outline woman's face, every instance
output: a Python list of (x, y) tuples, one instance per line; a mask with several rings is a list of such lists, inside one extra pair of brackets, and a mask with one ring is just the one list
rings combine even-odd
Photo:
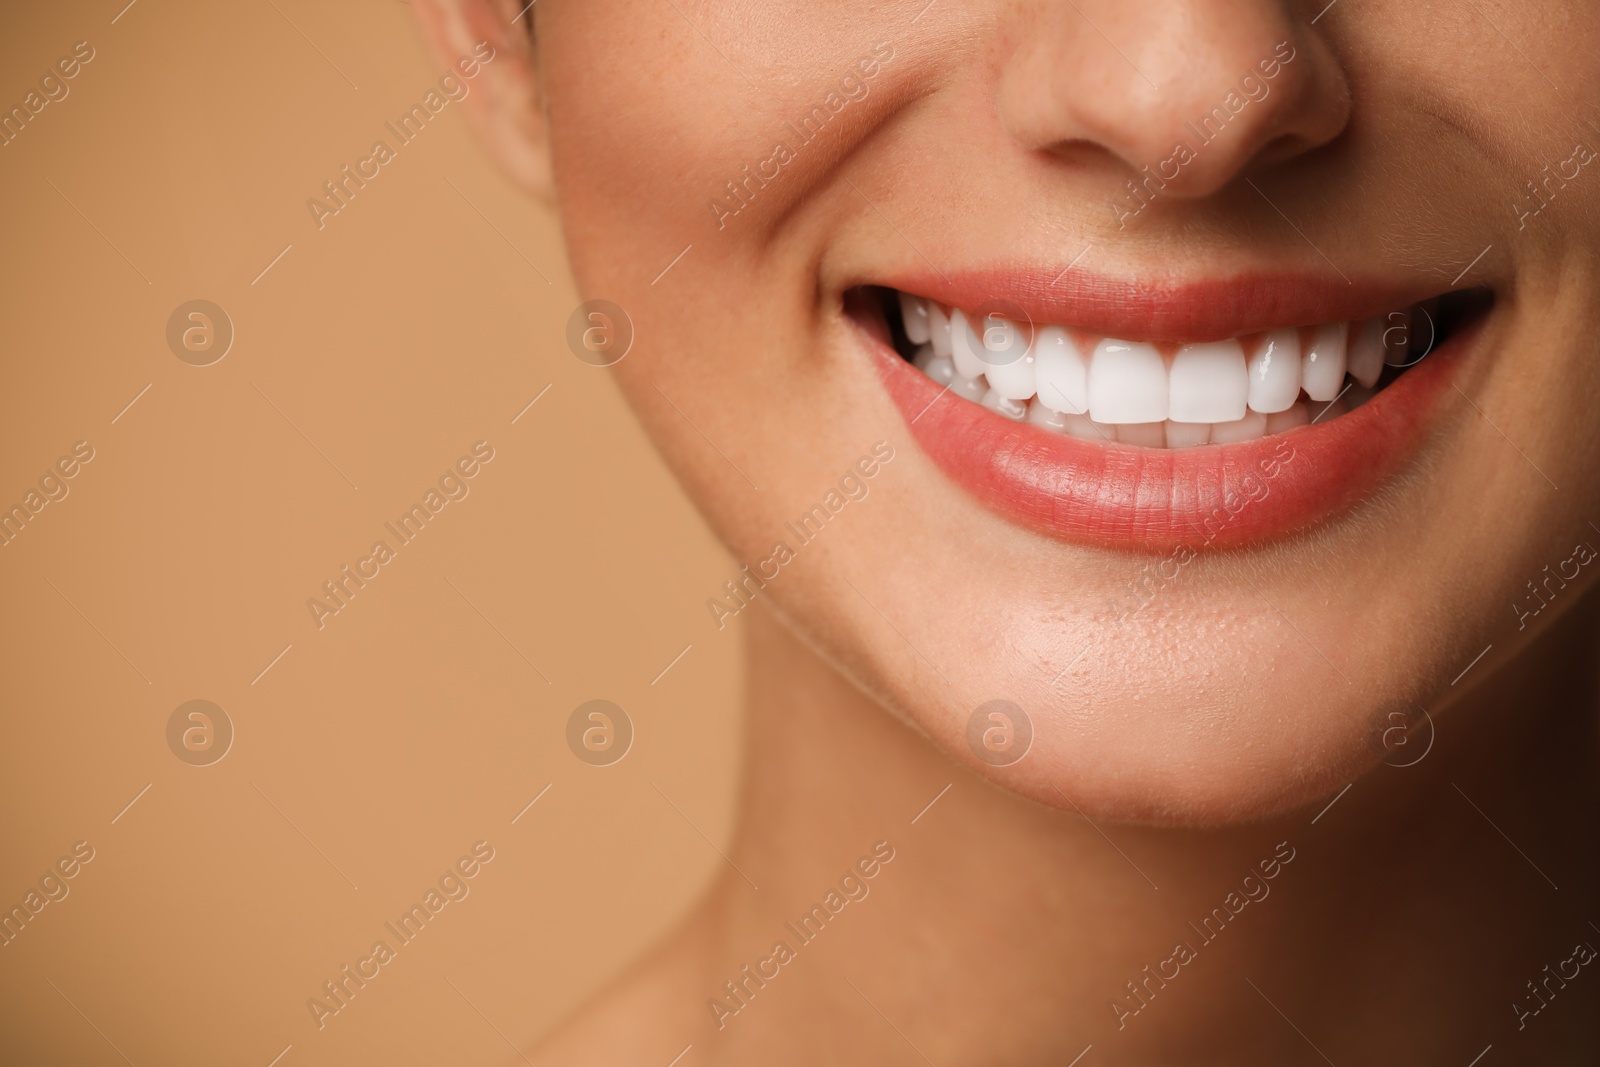
[[(748, 573), (741, 596), (770, 605), (869, 692), (966, 764), (1042, 802), (1112, 816), (1203, 825), (1270, 812), (1330, 790), (1382, 756), (1386, 728), (1436, 712), (1575, 598), (1599, 539), (1600, 456), (1593, 417), (1600, 173), (1600, 30), (1581, 0), (1464, 4), (1454, 0), (962, 0), (800, 3), (588, 0), (535, 9), (551, 165), (580, 291), (625, 309), (637, 338), (614, 372), (663, 454)], [(708, 588), (707, 625), (732, 625), (739, 599)], [(1491, 643), (1489, 658), (1450, 684)]]

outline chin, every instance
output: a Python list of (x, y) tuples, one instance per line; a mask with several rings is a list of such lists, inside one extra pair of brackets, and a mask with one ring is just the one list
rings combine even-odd
[(1074, 809), (1092, 818), (1162, 827), (1211, 828), (1276, 818), (1318, 803), (1380, 762), (1372, 744), (1373, 708), (1359, 699), (1308, 701), (1269, 691), (1252, 694), (1241, 691), (1193, 699), (1169, 693), (1106, 703), (1101, 723), (1092, 729), (1058, 724), (1072, 714), (1071, 706), (1042, 710), (1037, 751), (1001, 783), (1041, 803)]
[[(1078, 657), (1058, 654), (1058, 636), (1068, 623), (1059, 616), (967, 615), (974, 626), (1008, 636), (962, 658), (941, 661), (937, 678), (921, 662), (913, 663), (865, 619), (858, 639), (839, 640), (842, 622), (797, 625), (866, 692), (926, 738), (926, 743), (999, 788), (1045, 806), (1104, 820), (1161, 827), (1210, 828), (1270, 819), (1318, 804), (1381, 763), (1406, 767), (1432, 747), (1434, 719), (1421, 710), (1428, 697), (1419, 674), (1356, 687), (1329, 678), (1326, 666), (1289, 647), (1300, 639), (1276, 619), (1191, 605), (1150, 613)], [(1214, 644), (1196, 642), (1196, 618), (1203, 618)], [(965, 636), (951, 631), (952, 645)]]

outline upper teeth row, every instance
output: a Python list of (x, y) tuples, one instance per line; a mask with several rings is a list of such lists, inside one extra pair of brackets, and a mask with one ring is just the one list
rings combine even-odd
[(1332, 402), (1344, 390), (1346, 373), (1365, 389), (1375, 385), (1386, 362), (1405, 363), (1410, 312), (1355, 323), (1337, 322), (1304, 329), (1282, 328), (1245, 338), (1181, 345), (1166, 354), (1153, 343), (1089, 337), (1056, 324), (1030, 329), (1000, 315), (970, 316), (958, 308), (947, 314), (938, 303), (901, 293), (900, 300), (905, 331), (913, 344), (931, 343), (935, 356), (953, 359), (956, 374), (965, 379), (984, 378), (999, 398), (1015, 401), (1036, 400), (1054, 412), (1083, 415), (1101, 424), (1222, 423), (1244, 419), (1248, 410), (1262, 414), (1282, 413), (1294, 406), (1302, 391), (1313, 401)]

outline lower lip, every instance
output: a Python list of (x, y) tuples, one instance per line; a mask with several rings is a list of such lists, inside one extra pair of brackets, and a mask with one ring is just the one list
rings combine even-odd
[(1481, 321), (1461, 331), (1357, 409), (1328, 421), (1245, 442), (1167, 450), (1105, 444), (1064, 436), (1006, 418), (945, 391), (877, 338), (864, 333), (889, 393), (921, 448), (945, 474), (989, 507), (1021, 525), (1062, 540), (1102, 547), (1171, 548), (1177, 545), (1235, 546), (1280, 538), (1333, 518), (1370, 494), (1412, 456), (1428, 433), (1461, 353), (1481, 331)]

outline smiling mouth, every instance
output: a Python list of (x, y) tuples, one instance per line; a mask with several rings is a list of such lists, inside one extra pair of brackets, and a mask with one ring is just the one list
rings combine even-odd
[(1486, 337), (1496, 298), (1488, 287), (1403, 295), (1389, 285), (1279, 272), (1164, 286), (1026, 269), (916, 276), (846, 289), (842, 309), (873, 356), (881, 380), (919, 447), (949, 479), (1003, 517), (1055, 538), (1102, 547), (1235, 546), (1288, 535), (1352, 509), (1408, 465), (1449, 409), (1456, 365)]
[(1222, 339), (1186, 343), (1124, 339), (1062, 325), (1035, 323), (1017, 308), (968, 311), (899, 290), (878, 288), (873, 294), (898, 355), (956, 397), (1048, 433), (1128, 447), (1177, 449), (1245, 442), (1335, 420), (1361, 407), (1482, 314), (1492, 298), (1484, 289), (1454, 291), (1362, 320), (1280, 327)]

